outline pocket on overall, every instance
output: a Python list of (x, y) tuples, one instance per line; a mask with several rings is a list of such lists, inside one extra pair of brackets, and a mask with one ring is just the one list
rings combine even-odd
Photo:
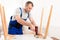
[(9, 23), (8, 34), (18, 34), (16, 35), (21, 34), (23, 34), (22, 29), (22, 25), (17, 22), (17, 20), (12, 21), (11, 19)]

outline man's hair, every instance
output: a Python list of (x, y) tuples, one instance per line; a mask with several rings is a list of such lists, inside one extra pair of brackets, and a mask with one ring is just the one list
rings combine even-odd
[(26, 4), (27, 7), (29, 4), (32, 4), (32, 8), (34, 6), (32, 2), (31, 1), (27, 1)]

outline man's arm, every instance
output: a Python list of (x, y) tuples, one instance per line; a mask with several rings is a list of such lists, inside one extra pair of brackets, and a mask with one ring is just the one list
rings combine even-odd
[(15, 18), (17, 21), (19, 23), (23, 25), (25, 25), (31, 28), (31, 30), (35, 30), (35, 28), (33, 24), (24, 20), (18, 15), (16, 15)]
[(16, 15), (15, 18), (17, 21), (19, 23), (23, 25), (29, 26), (32, 25), (32, 24), (24, 20), (18, 15)]
[(35, 26), (37, 26), (33, 18), (31, 17), (29, 17), (30, 22)]

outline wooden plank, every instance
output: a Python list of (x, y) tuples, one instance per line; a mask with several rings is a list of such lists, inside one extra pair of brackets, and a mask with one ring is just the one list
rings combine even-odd
[(40, 33), (42, 33), (42, 22), (43, 18), (44, 8), (42, 8), (42, 11), (40, 23)]
[(42, 38), (43, 37), (42, 30), (42, 24), (43, 18), (44, 8), (42, 8), (42, 11), (40, 23), (40, 32), (38, 34), (39, 38)]
[(7, 40), (11, 40), (14, 36), (12, 35), (8, 35), (8, 32), (6, 24), (6, 19), (5, 14), (4, 7), (0, 5), (0, 9), (1, 15), (2, 26), (4, 34), (4, 40), (9, 39)]
[(48, 33), (49, 26), (52, 13), (52, 11), (53, 5), (51, 5), (50, 11), (47, 24), (46, 27), (45, 34), (44, 35), (44, 39), (47, 37)]
[(1, 10), (0, 9), (1, 13), (1, 16), (2, 26), (4, 34), (4, 40), (6, 40), (7, 34), (7, 29), (6, 22), (5, 13), (4, 8), (1, 4), (0, 6)]

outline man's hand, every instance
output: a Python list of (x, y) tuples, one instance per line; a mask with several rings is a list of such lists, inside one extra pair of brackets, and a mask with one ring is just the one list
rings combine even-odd
[(31, 24), (30, 27), (31, 30), (34, 31), (35, 31), (35, 26)]

